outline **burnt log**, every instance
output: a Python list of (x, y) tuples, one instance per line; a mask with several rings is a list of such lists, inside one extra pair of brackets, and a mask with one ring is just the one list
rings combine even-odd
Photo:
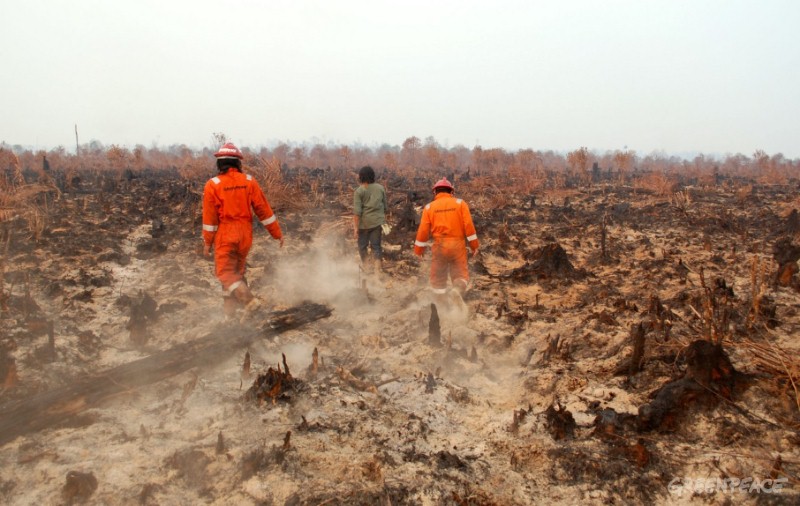
[(281, 333), (329, 316), (332, 312), (327, 306), (311, 303), (274, 313), (261, 327), (254, 328), (241, 325), (226, 325), (201, 338), (177, 345), (172, 348), (100, 373), (79, 378), (69, 384), (25, 399), (9, 402), (0, 406), (0, 446), (19, 436), (70, 423), (76, 420), (83, 411), (98, 406), (115, 395), (171, 377), (196, 367), (212, 366), (219, 363), (221, 357), (233, 354), (252, 345), (256, 340), (273, 338)]

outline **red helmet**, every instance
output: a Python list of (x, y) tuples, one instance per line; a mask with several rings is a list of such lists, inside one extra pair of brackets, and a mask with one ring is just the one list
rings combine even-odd
[(436, 191), (437, 188), (445, 188), (450, 189), (452, 192), (454, 189), (453, 185), (444, 177), (442, 179), (435, 183), (433, 187), (433, 191)]
[(217, 158), (234, 158), (243, 159), (243, 154), (232, 142), (228, 142), (223, 144), (219, 150), (213, 155)]

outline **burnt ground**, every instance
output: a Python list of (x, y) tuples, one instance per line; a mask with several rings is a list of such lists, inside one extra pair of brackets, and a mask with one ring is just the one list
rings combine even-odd
[[(385, 239), (385, 272), (361, 272), (349, 227), (350, 185), (315, 185), (312, 205), (275, 205), (288, 242), (281, 251), (263, 230), (257, 230), (249, 268), (251, 286), (264, 303), (262, 311), (243, 324), (225, 323), (211, 262), (200, 257), (200, 186), (168, 175), (146, 174), (83, 191), (54, 193), (36, 203), (47, 214), (43, 229), (25, 212), (0, 223), (4, 249), (0, 365), (3, 412), (39, 396), (80, 383), (113, 381), (110, 370), (211, 335), (236, 336), (269, 320), (268, 314), (312, 302), (330, 307), (330, 316), (217, 355), (214, 362), (116, 388), (110, 397), (86, 398), (42, 412), (48, 427), (33, 431), (21, 419), (17, 437), (5, 437), (0, 455), (0, 497), (4, 503), (175, 504), (456, 504), (795, 503), (799, 500), (798, 336), (800, 332), (798, 277), (797, 185), (685, 187), (680, 195), (659, 196), (637, 188), (609, 185), (500, 197), (465, 184), (458, 194), (469, 202), (482, 244), (480, 257), (471, 260), (472, 286), (464, 301), (452, 296), (437, 308), (439, 339), (432, 343), (431, 293), (426, 289), (429, 259), (413, 256), (414, 211), (427, 197), (401, 180), (389, 184), (394, 230)], [(748, 479), (787, 478), (782, 493), (699, 491), (676, 486), (673, 480)]]

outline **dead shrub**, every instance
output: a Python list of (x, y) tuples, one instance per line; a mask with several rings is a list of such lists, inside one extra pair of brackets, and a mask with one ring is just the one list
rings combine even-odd
[(298, 181), (290, 182), (283, 177), (280, 161), (275, 157), (269, 160), (262, 157), (257, 157), (252, 160), (252, 165), (244, 168), (245, 172), (253, 174), (259, 182), (271, 205), (275, 209), (295, 211), (308, 209), (312, 207), (312, 196), (316, 199), (320, 193), (318, 187), (311, 189), (310, 193), (303, 190), (301, 185)]
[(737, 202), (743, 203), (753, 196), (753, 184), (747, 184), (736, 189), (735, 193)]
[(644, 175), (634, 182), (634, 188), (648, 192), (663, 197), (672, 195), (679, 190), (679, 184), (674, 178), (670, 177), (663, 173), (659, 172), (653, 172)]

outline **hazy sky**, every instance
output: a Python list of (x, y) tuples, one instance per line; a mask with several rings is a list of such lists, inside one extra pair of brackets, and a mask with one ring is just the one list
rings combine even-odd
[(752, 154), (755, 149), (800, 158), (800, 0), (685, 0), (440, 1), (96, 0), (0, 0), (0, 55), (3, 67), (0, 89), (0, 141), (47, 150), (61, 145), (74, 150), (74, 124), (78, 125), (81, 144), (96, 139), (104, 144), (212, 146), (212, 132), (223, 132), (239, 144), (256, 148), (276, 141), (399, 145), (409, 136), (434, 137), (441, 145), (570, 150), (583, 146), (601, 151), (628, 148), (644, 154), (654, 151)]

